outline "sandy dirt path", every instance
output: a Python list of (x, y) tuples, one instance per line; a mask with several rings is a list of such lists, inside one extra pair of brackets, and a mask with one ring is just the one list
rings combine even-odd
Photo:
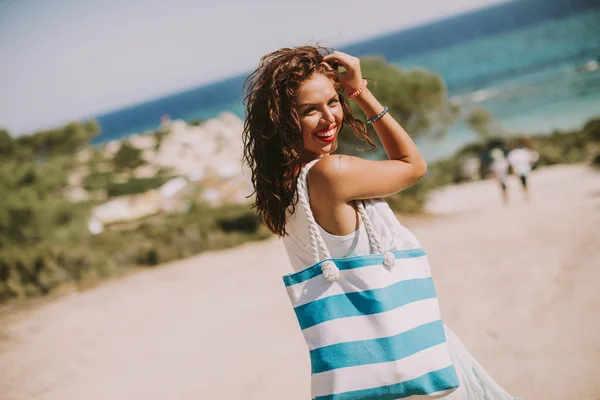
[[(309, 398), (309, 357), (281, 281), (281, 275), (290, 269), (282, 244), (275, 239), (222, 252), (208, 253), (102, 284), (97, 288), (60, 297), (33, 309), (3, 316), (0, 340), (0, 400), (123, 400), (186, 399), (305, 400)], [(428, 208), (436, 217), (403, 220), (428, 251), (445, 320), (498, 382), (512, 393), (533, 400), (600, 400), (600, 174), (580, 166), (557, 166), (536, 172), (531, 179), (532, 201), (528, 205), (521, 198), (516, 181), (511, 181), (511, 207), (501, 206), (497, 189), (490, 180), (447, 188), (434, 196)]]

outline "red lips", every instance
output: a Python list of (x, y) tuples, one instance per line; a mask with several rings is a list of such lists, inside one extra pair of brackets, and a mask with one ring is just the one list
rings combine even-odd
[(333, 142), (336, 136), (334, 133), (332, 136), (325, 138), (319, 137), (317, 136), (318, 139), (326, 143), (330, 143)]
[[(335, 128), (335, 124), (331, 126), (326, 128), (315, 132), (314, 135), (316, 137), (320, 140), (326, 143), (330, 143), (335, 140), (336, 135)], [(330, 130), (334, 130), (333, 134), (327, 137), (321, 137), (317, 135), (323, 133), (330, 131)]]

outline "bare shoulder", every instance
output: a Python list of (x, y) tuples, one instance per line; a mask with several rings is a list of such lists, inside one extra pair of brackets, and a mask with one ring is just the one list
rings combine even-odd
[(309, 176), (309, 184), (321, 187), (327, 187), (329, 192), (334, 192), (336, 187), (348, 185), (352, 179), (353, 174), (353, 170), (357, 165), (365, 161), (354, 156), (336, 154), (325, 157), (315, 164), (311, 169)]
[(330, 182), (334, 180), (339, 179), (340, 175), (343, 171), (343, 166), (347, 161), (346, 159), (351, 157), (344, 155), (332, 155), (325, 157), (319, 161), (312, 167), (309, 175), (315, 182), (322, 181), (326, 182)]
[(316, 195), (321, 200), (328, 200), (337, 203), (339, 198), (338, 188), (344, 179), (344, 165), (350, 156), (342, 155), (330, 155), (318, 161), (310, 170), (308, 174), (308, 185), (312, 197)]

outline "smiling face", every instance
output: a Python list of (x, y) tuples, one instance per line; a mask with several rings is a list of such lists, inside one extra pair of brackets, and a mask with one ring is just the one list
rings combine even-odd
[(337, 137), (342, 125), (343, 111), (338, 94), (330, 79), (319, 73), (315, 73), (299, 87), (295, 101), (296, 105), (296, 110), (300, 119), (303, 139), (303, 157), (306, 162), (321, 156), (327, 155), (337, 149)]

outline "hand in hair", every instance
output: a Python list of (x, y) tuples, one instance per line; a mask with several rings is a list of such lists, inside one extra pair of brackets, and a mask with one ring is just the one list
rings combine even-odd
[(344, 67), (345, 71), (339, 73), (339, 79), (346, 94), (349, 95), (359, 89), (363, 82), (363, 78), (360, 66), (360, 60), (355, 57), (339, 51), (334, 51), (333, 53), (328, 55), (323, 58), (324, 62), (335, 67), (340, 66)]

